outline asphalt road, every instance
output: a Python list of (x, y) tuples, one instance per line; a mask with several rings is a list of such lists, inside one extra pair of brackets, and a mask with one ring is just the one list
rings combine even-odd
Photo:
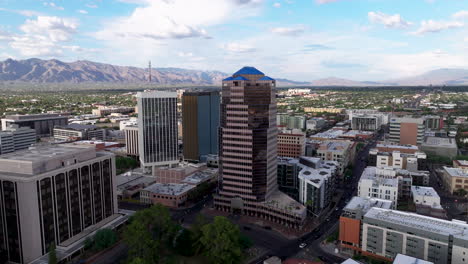
[[(261, 246), (267, 246), (272, 243), (274, 245), (270, 247), (266, 247), (270, 251), (250, 263), (252, 264), (258, 264), (270, 256), (277, 256), (283, 259), (291, 258), (298, 254), (302, 250), (307, 251), (310, 258), (318, 258), (326, 263), (342, 263), (344, 259), (333, 254), (323, 251), (320, 244), (326, 237), (336, 231), (339, 226), (339, 220), (342, 210), (352, 197), (356, 195), (359, 179), (363, 171), (367, 166), (367, 159), (370, 149), (376, 146), (376, 141), (383, 139), (383, 132), (380, 132), (376, 139), (369, 142), (356, 154), (352, 177), (346, 181), (343, 196), (330, 216), (315, 229), (309, 233), (305, 234), (300, 238), (295, 240), (287, 240), (276, 238), (270, 233), (263, 233), (260, 239), (258, 235), (251, 236), (255, 243)], [(303, 249), (299, 248), (300, 243), (305, 243), (308, 245)], [(269, 242), (266, 243), (258, 243), (258, 239)], [(257, 228), (253, 231), (255, 235), (261, 228)]]

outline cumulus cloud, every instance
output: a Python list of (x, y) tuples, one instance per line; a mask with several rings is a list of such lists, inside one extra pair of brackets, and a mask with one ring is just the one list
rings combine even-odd
[(39, 16), (34, 20), (29, 18), (24, 24), (19, 27), (22, 34), (12, 35), (10, 39), (10, 47), (18, 51), (25, 56), (44, 56), (61, 55), (63, 52), (63, 46), (61, 44), (64, 42), (70, 41), (77, 30), (78, 24), (75, 20), (51, 16)]
[(270, 30), (272, 33), (286, 36), (296, 36), (300, 35), (305, 32), (305, 27), (301, 25), (293, 27), (278, 27), (270, 29)]
[(449, 29), (459, 28), (464, 26), (465, 25), (461, 22), (455, 21), (439, 21), (429, 20), (425, 21), (422, 21), (420, 27), (415, 31), (410, 34), (417, 35), (421, 35), (427, 33), (434, 33)]
[(369, 12), (368, 14), (368, 18), (371, 23), (383, 24), (385, 27), (390, 28), (406, 28), (412, 25), (412, 23), (405, 20), (398, 14), (391, 15), (380, 12)]
[(54, 2), (44, 2), (43, 5), (57, 10), (63, 10), (65, 9), (61, 6), (56, 5)]
[(155, 40), (166, 39), (177, 39), (203, 37), (208, 37), (207, 27), (219, 24), (231, 18), (236, 18), (251, 14), (250, 11), (254, 10), (263, 0), (219, 0), (215, 1), (209, 0), (190, 1), (178, 0), (167, 1), (153, 0), (144, 0), (132, 13), (129, 17), (121, 17), (112, 22), (108, 23), (105, 28), (100, 31), (96, 34), (97, 38), (101, 39), (114, 41), (120, 39), (151, 39)]
[(325, 4), (339, 1), (341, 0), (316, 0), (314, 1), (318, 4)]
[(282, 7), (281, 6), (281, 3), (277, 2), (273, 4), (273, 7), (278, 8)]
[(96, 9), (94, 8), (98, 8), (98, 5), (91, 3), (87, 4), (86, 3), (86, 7)]
[(453, 14), (452, 17), (455, 19), (461, 19), (468, 18), (468, 10), (463, 10), (459, 11)]
[(88, 14), (88, 11), (84, 10), (80, 9), (82, 10), (77, 10), (78, 13), (84, 14)]
[(225, 45), (224, 44), (224, 49), (230, 52), (241, 53), (254, 52), (256, 49), (253, 47), (247, 44), (235, 43), (229, 43)]

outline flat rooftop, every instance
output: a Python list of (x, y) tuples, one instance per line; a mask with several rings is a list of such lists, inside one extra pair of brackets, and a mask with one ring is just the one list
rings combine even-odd
[(18, 115), (6, 115), (4, 119), (16, 121), (22, 121), (39, 120), (56, 119), (60, 119), (67, 118), (69, 117), (58, 115), (60, 114), (38, 114), (22, 115), (16, 114)]
[(458, 163), (458, 165), (463, 166), (468, 166), (468, 161), (466, 160), (455, 160), (456, 163)]
[(279, 208), (293, 213), (301, 215), (305, 213), (306, 209), (306, 207), (289, 196), (283, 193), (278, 190), (276, 190), (272, 195), (268, 201), (263, 202), (263, 204), (269, 207)]
[(367, 212), (370, 208), (375, 207), (387, 209), (390, 209), (392, 206), (392, 201), (388, 200), (381, 199), (375, 198), (367, 198), (356, 196), (355, 195), (345, 207), (346, 208), (343, 209), (352, 211), (357, 210), (362, 210), (363, 212)]
[(426, 137), (426, 138), (422, 144), (424, 146), (434, 146), (447, 147), (451, 147), (456, 148), (457, 146), (456, 142), (454, 138), (450, 138), (434, 137)]
[(436, 197), (440, 198), (440, 197), (434, 188), (430, 187), (416, 186), (411, 186), (411, 191), (413, 195), (414, 196), (418, 195), (419, 196), (425, 196)]
[(394, 260), (393, 264), (433, 264), (433, 262), (427, 261), (420, 259), (401, 254), (397, 254), (396, 258)]
[(63, 144), (55, 145), (42, 145), (31, 147), (28, 149), (0, 155), (0, 175), (17, 176), (31, 176), (43, 173), (64, 167), (64, 164), (73, 164), (78, 163), (96, 158), (99, 155), (110, 155), (112, 154), (101, 153), (97, 153), (94, 146)]
[(218, 169), (211, 168), (207, 168), (207, 169), (200, 171), (198, 171), (188, 176), (183, 180), (182, 179), (182, 183), (193, 184), (195, 184), (196, 185), (209, 180), (218, 175)]
[(419, 150), (418, 146), (412, 145), (404, 145), (394, 144), (386, 142), (379, 142), (376, 146), (377, 149), (382, 148), (393, 148), (400, 149), (415, 150), (415, 151)]
[(464, 171), (460, 168), (456, 168), (443, 166), (443, 169), (452, 177), (468, 177), (468, 173)]
[(55, 126), (54, 129), (62, 129), (79, 130), (77, 131), (86, 130), (93, 130), (98, 128), (97, 126), (93, 125), (88, 125), (73, 123), (70, 124), (62, 126)]
[(346, 151), (353, 143), (354, 142), (348, 141), (326, 141), (319, 146), (318, 150), (323, 150), (331, 152), (338, 152), (338, 153)]
[(400, 225), (431, 232), (444, 236), (452, 235), (457, 238), (468, 240), (468, 224), (459, 220), (449, 221), (407, 212), (378, 208), (373, 207), (367, 212), (364, 219), (373, 219), (392, 224)]
[(183, 194), (196, 187), (193, 185), (187, 184), (183, 184), (165, 183), (167, 184), (159, 183), (155, 183), (143, 189), (143, 190), (148, 191), (155, 194), (170, 195), (178, 196)]
[(361, 176), (360, 181), (367, 180), (372, 180), (373, 184), (389, 186), (394, 187), (398, 187), (398, 179), (394, 178), (389, 178), (391, 177), (390, 175), (384, 176), (379, 173), (379, 169), (375, 167), (366, 167)]
[(320, 133), (314, 134), (316, 135), (312, 135), (309, 137), (315, 138), (319, 138), (334, 139), (339, 137), (340, 136), (344, 134), (344, 131), (342, 130), (334, 129), (330, 129), (330, 130)]

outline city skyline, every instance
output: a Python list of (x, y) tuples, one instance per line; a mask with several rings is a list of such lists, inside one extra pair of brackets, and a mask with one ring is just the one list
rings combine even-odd
[(308, 81), (333, 76), (357, 80), (379, 80), (411, 76), (440, 68), (468, 68), (468, 62), (463, 59), (468, 53), (468, 38), (466, 24), (468, 17), (466, 1), (428, 0), (407, 1), (335, 0), (296, 1), (286, 0), (221, 0), (214, 3), (207, 0), (185, 2), (180, 0), (166, 1), (136, 0), (67, 2), (55, 0), (47, 1), (27, 0), (20, 3), (9, 0), (0, 0), (0, 12), (2, 16), (0, 31), (0, 61), (9, 58), (21, 59), (36, 57), (47, 59), (56, 58), (66, 61), (91, 60), (114, 64), (144, 67), (152, 59), (154, 67), (172, 67), (229, 72), (244, 65), (259, 65), (272, 76), (302, 81)]

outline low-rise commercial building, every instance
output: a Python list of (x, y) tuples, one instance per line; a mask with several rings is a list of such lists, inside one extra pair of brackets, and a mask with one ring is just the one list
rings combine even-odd
[(21, 127), (21, 128), (15, 125), (5, 129), (7, 130), (0, 131), (0, 155), (24, 149), (26, 149), (32, 145), (35, 144), (37, 139), (35, 130), (27, 127)]
[(38, 137), (48, 137), (52, 135), (53, 130), (54, 126), (64, 126), (68, 124), (68, 117), (57, 114), (33, 114), (29, 115), (7, 115), (5, 118), (1, 119), (2, 126), (2, 130), (6, 130), (9, 126), (16, 125), (19, 127), (28, 127), (35, 130)]
[(305, 155), (305, 134), (299, 130), (295, 129), (296, 130), (283, 130), (278, 133), (278, 156), (283, 157), (288, 157), (297, 158)]
[(277, 125), (286, 127), (289, 129), (298, 129), (302, 130), (306, 128), (306, 117), (302, 115), (296, 115), (282, 114), (278, 114), (277, 117)]
[(106, 130), (93, 125), (70, 124), (65, 126), (55, 126), (53, 129), (53, 135), (55, 139), (60, 140), (66, 141), (75, 140), (106, 140)]
[(458, 220), (448, 221), (407, 212), (378, 208), (373, 207), (365, 215), (361, 226), (362, 234), (361, 245), (363, 254), (379, 257), (390, 261), (395, 258), (398, 254), (403, 254), (432, 262), (436, 264), (445, 264), (447, 263), (460, 264), (467, 262), (468, 246), (468, 224)]
[(187, 200), (189, 191), (197, 187), (189, 184), (160, 183), (155, 183), (141, 190), (140, 195), (140, 202), (147, 204), (160, 204), (164, 205), (168, 207), (176, 208), (180, 206), (184, 205)]
[(117, 190), (117, 196), (119, 200), (123, 199), (138, 198), (139, 200), (139, 194), (141, 190), (155, 183), (156, 179), (153, 177), (145, 175), (143, 173), (136, 171), (132, 171), (116, 176)]
[(311, 107), (304, 107), (304, 112), (309, 113), (335, 113), (339, 114), (340, 113), (344, 113), (345, 111), (345, 109), (343, 108), (329, 108)]
[(451, 138), (445, 137), (446, 138), (438, 137), (426, 137), (424, 141), (421, 145), (421, 150), (429, 154), (448, 157), (453, 158), (458, 155), (458, 149), (457, 144), (455, 138)]
[(463, 171), (467, 173), (468, 173), (468, 161), (466, 160), (453, 160), (453, 167), (455, 168), (459, 168)]
[(317, 156), (324, 161), (335, 161), (339, 164), (337, 173), (340, 175), (343, 175), (344, 171), (347, 166), (351, 164), (354, 159), (355, 153), (355, 143), (350, 141), (343, 140), (341, 141), (326, 141), (321, 144), (317, 150)]
[(441, 170), (441, 178), (444, 186), (446, 190), (453, 194), (455, 192), (462, 190), (468, 191), (468, 172), (463, 170), (462, 168), (456, 168), (444, 166)]
[[(374, 167), (367, 167), (363, 172), (359, 181), (358, 188), (358, 196), (364, 198), (376, 198), (388, 200), (392, 201), (392, 208), (396, 209), (398, 201), (399, 195), (401, 192), (399, 180), (398, 178), (391, 175), (387, 175), (388, 171)], [(410, 185), (408, 188), (411, 188), (411, 183)]]
[(351, 122), (351, 126), (353, 130), (371, 131), (375, 131), (380, 129), (383, 123), (382, 117), (381, 115), (363, 114), (356, 114), (352, 116)]
[(98, 106), (98, 108), (92, 110), (92, 114), (97, 116), (101, 116), (101, 117), (114, 113), (118, 113), (125, 114), (135, 112), (135, 107), (115, 106)]
[(427, 157), (425, 153), (420, 151), (417, 151), (413, 153), (402, 153), (399, 151), (395, 150), (391, 152), (387, 152), (379, 151), (379, 148), (374, 148), (369, 151), (368, 161), (368, 165), (377, 167), (382, 168), (388, 167), (413, 171), (427, 170)]
[(352, 198), (348, 204), (343, 209), (343, 211), (339, 221), (339, 239), (342, 251), (351, 255), (354, 255), (361, 252), (362, 245), (361, 244), (361, 227), (364, 216), (370, 209), (374, 207), (388, 209), (393, 207), (392, 201), (375, 198), (365, 198), (356, 196)]
[(77, 246), (76, 242), (102, 227), (118, 218), (115, 176), (115, 159), (113, 154), (106, 152), (96, 152), (95, 147), (88, 147), (64, 145), (46, 145), (2, 155), (0, 157), (0, 250), (8, 253), (6, 262), (13, 263), (30, 263), (48, 253), (52, 244), (56, 245), (59, 259), (67, 257), (81, 250), (82, 246)]
[(414, 204), (419, 205), (427, 206), (435, 208), (441, 208), (440, 197), (436, 191), (431, 187), (416, 186), (412, 186), (411, 189), (412, 196)]
[(320, 130), (325, 127), (325, 126), (327, 122), (324, 118), (319, 118), (315, 117), (306, 120), (306, 129), (309, 130), (315, 131)]

